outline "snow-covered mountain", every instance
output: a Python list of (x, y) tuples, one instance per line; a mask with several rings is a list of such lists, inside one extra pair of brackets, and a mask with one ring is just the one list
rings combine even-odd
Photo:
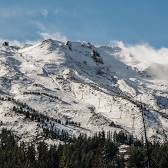
[[(106, 46), (102, 46), (96, 47), (89, 43), (69, 42), (65, 43), (49, 39), (32, 45), (25, 45), (24, 47), (10, 46), (5, 46), (1, 44), (0, 51), (0, 118), (1, 128), (11, 129), (14, 133), (24, 141), (33, 141), (43, 139), (43, 134), (42, 127), (37, 120), (32, 120), (23, 114), (16, 112), (15, 108), (23, 108), (22, 105), (32, 113), (34, 112), (48, 117), (49, 128), (52, 124), (51, 122), (56, 121), (55, 126), (57, 129), (66, 130), (72, 135), (77, 135), (81, 133), (85, 133), (91, 135), (95, 132), (103, 130), (108, 131), (115, 131), (124, 130), (131, 134), (134, 134), (136, 137), (141, 138), (143, 130), (141, 110), (144, 111), (147, 129), (147, 133), (150, 138), (159, 138), (164, 141), (167, 137), (168, 131), (168, 82), (165, 78), (160, 78), (156, 72), (158, 70), (165, 74), (168, 70), (166, 65), (154, 63), (145, 63), (139, 60), (136, 56), (129, 53), (125, 49), (118, 45), (112, 47)], [(50, 138), (45, 141), (51, 141)]]

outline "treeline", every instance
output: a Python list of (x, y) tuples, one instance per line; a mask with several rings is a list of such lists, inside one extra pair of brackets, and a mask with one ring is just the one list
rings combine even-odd
[(38, 143), (36, 146), (33, 144), (26, 145), (22, 142), (19, 146), (13, 134), (9, 131), (3, 129), (0, 137), (1, 141), (0, 142), (0, 167), (5, 168), (109, 168), (113, 167), (118, 168), (123, 168), (123, 163), (122, 159), (118, 153), (118, 146), (113, 142), (109, 139), (105, 138), (104, 132), (101, 132), (92, 137), (88, 137), (85, 135), (81, 135), (77, 138), (74, 139), (73, 143), (67, 143), (63, 145), (53, 146), (49, 146), (43, 142)]
[[(75, 122), (66, 120), (67, 121), (63, 122), (59, 119), (56, 119), (40, 113), (32, 108), (25, 104), (19, 104), (19, 106), (15, 106), (13, 107), (13, 111), (15, 111), (17, 113), (25, 115), (25, 119), (30, 119), (30, 120), (38, 122), (38, 126), (40, 126), (43, 130), (44, 136), (47, 137), (54, 139), (57, 139), (61, 141), (68, 142), (72, 142), (74, 138), (72, 134), (71, 136), (66, 129), (60, 129), (58, 124), (61, 124), (65, 126), (71, 125), (70, 126), (80, 127), (80, 123)], [(142, 144), (139, 140), (134, 138), (132, 135), (128, 134), (124, 131), (120, 131), (119, 133), (113, 132), (115, 133), (109, 132), (106, 133), (106, 137), (109, 139), (112, 139), (113, 141), (118, 143), (130, 145), (133, 144), (137, 146), (141, 146)]]
[(32, 92), (25, 92), (22, 94), (31, 94), (39, 96), (42, 95), (47, 96), (51, 98), (56, 99), (60, 101), (64, 104), (70, 105), (70, 104), (64, 101), (57, 96), (52, 95), (44, 92), (36, 92), (30, 91)]
[[(149, 141), (149, 146), (150, 160), (151, 168), (168, 168), (168, 143), (161, 143), (155, 142), (157, 143), (150, 143)], [(147, 166), (147, 158), (146, 154), (147, 152), (145, 147), (131, 146), (128, 151), (129, 158), (128, 161), (128, 168), (146, 168)]]
[[(60, 119), (57, 119), (51, 118), (43, 114), (37, 112), (37, 111), (30, 108), (25, 104), (24, 104), (20, 106), (15, 106), (13, 107), (13, 111), (15, 111), (17, 113), (25, 115), (25, 119), (30, 119), (30, 120), (38, 122), (38, 126), (40, 126), (43, 130), (44, 136), (47, 137), (54, 139), (57, 139), (66, 142), (71, 142), (72, 140), (72, 135), (69, 134), (66, 130), (58, 128), (58, 124), (63, 124)], [(65, 124), (68, 124), (66, 121)]]
[[(38, 126), (40, 126), (43, 130), (44, 136), (54, 139), (57, 139), (61, 141), (67, 142), (71, 142), (73, 137), (73, 135), (70, 135), (67, 131), (66, 129), (62, 129), (58, 128), (59, 123), (60, 124), (66, 127), (69, 126), (80, 127), (80, 123), (68, 120), (69, 119), (60, 120), (62, 119), (56, 119), (43, 114), (32, 108), (25, 103), (23, 103), (11, 97), (1, 97), (0, 95), (0, 100), (5, 101), (10, 101), (17, 105), (15, 106), (13, 106), (13, 111), (16, 113), (21, 114), (25, 116), (25, 119), (30, 119), (30, 120), (38, 122)], [(33, 92), (29, 94), (33, 94), (40, 95), (40, 93)], [(51, 95), (45, 94), (46, 96), (50, 96)], [(28, 94), (28, 92), (24, 93), (27, 94)], [(54, 97), (52, 98), (56, 98), (58, 97)], [(1, 122), (0, 124), (1, 126)]]
[[(18, 139), (9, 131), (4, 128), (0, 134), (0, 167), (5, 168), (122, 168), (126, 167), (131, 168), (147, 168), (147, 163), (146, 148), (141, 141), (138, 142), (134, 139), (130, 141), (130, 137), (126, 136), (123, 132), (113, 134), (114, 140), (110, 138), (111, 136), (109, 132), (106, 136), (104, 131), (100, 132), (96, 134), (92, 137), (88, 137), (85, 135), (81, 135), (77, 138), (73, 138), (73, 141), (68, 143), (62, 144), (55, 146), (52, 145), (48, 146), (45, 142), (40, 142), (36, 145), (31, 143), (27, 144), (21, 143), (18, 146)], [(151, 156), (151, 168), (168, 168), (168, 143), (161, 144), (157, 142), (153, 143), (149, 143), (149, 148)], [(119, 147), (122, 143), (131, 144), (127, 152), (128, 158), (125, 162), (123, 155), (119, 151)]]
[[(44, 137), (49, 138), (61, 140), (65, 145), (49, 146), (43, 142), (41, 142), (35, 145), (31, 143), (27, 145), (27, 144), (22, 143), (18, 146), (18, 139), (10, 131), (4, 130), (0, 134), (0, 168), (21, 168), (19, 167), (28, 168), (95, 168), (121, 168), (125, 167), (132, 168), (147, 168), (147, 163), (146, 146), (144, 145), (143, 140), (139, 140), (128, 134), (124, 131), (120, 131), (119, 133), (113, 132), (115, 133), (109, 132), (105, 133), (104, 131), (96, 134), (92, 137), (88, 137), (85, 135), (81, 135), (78, 137), (74, 137), (65, 130), (58, 129), (56, 124), (73, 125), (77, 126), (77, 123), (69, 123), (69, 121), (65, 121), (64, 123), (59, 119), (55, 119), (44, 115), (33, 109), (26, 104), (17, 101), (12, 98), (8, 97), (0, 97), (1, 100), (6, 101), (12, 101), (17, 105), (12, 108), (16, 112), (25, 115), (25, 118), (33, 120), (38, 122), (39, 126), (43, 128)], [(151, 168), (168, 168), (168, 143), (163, 143), (161, 144), (157, 142), (151, 143), (149, 141), (149, 152), (151, 156), (150, 163), (151, 161)], [(119, 148), (121, 144), (125, 144), (129, 147), (124, 155), (120, 153)], [(123, 159), (126, 154), (128, 156), (127, 160)]]

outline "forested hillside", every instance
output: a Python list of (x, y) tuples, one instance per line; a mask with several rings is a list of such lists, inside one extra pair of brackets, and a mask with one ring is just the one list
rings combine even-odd
[[(81, 135), (77, 138), (71, 139), (71, 142), (66, 141), (66, 143), (55, 146), (48, 146), (45, 142), (40, 142), (37, 144), (30, 143), (26, 144), (23, 142), (18, 145), (18, 137), (14, 136), (10, 131), (3, 129), (0, 135), (0, 167), (5, 168), (123, 168), (127, 166), (129, 168), (145, 168), (147, 165), (146, 146), (140, 141), (135, 139), (131, 136), (127, 135), (123, 132), (111, 134), (111, 133), (100, 132), (92, 137), (88, 137), (85, 135)], [(150, 144), (151, 162), (151, 168), (166, 168), (168, 164), (168, 143), (160, 144), (155, 142)], [(119, 150), (122, 145), (127, 145), (127, 150), (124, 154)], [(124, 157), (127, 156), (127, 159)]]

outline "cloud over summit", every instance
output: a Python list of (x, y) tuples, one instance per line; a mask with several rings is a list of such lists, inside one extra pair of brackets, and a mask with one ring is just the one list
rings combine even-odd
[(125, 63), (130, 66), (135, 67), (142, 71), (146, 71), (152, 75), (157, 77), (160, 78), (166, 79), (168, 78), (167, 73), (168, 75), (168, 48), (163, 47), (159, 49), (157, 49), (148, 44), (136, 44), (132, 45), (123, 43), (124, 42), (118, 41), (120, 42), (114, 42), (113, 41), (112, 46), (118, 46), (121, 48), (122, 48), (121, 54), (120, 54), (118, 59), (119, 59)]

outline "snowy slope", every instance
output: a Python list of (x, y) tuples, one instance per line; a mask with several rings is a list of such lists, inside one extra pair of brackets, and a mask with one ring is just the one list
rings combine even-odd
[[(36, 110), (39, 114), (43, 114), (53, 119), (58, 119), (62, 122), (55, 126), (61, 130), (67, 130), (71, 135), (83, 133), (90, 135), (97, 131), (105, 130), (106, 131), (115, 131), (124, 130), (140, 138), (142, 136), (142, 119), (140, 106), (142, 102), (149, 137), (156, 137), (164, 140), (168, 133), (168, 115), (167, 111), (168, 105), (168, 81), (158, 77), (155, 71), (158, 67), (164, 70), (165, 66), (152, 63), (149, 64), (142, 62), (134, 56), (130, 55), (125, 49), (120, 46), (116, 46), (110, 47), (106, 46), (96, 47), (89, 43), (69, 42), (67, 44), (49, 39), (38, 43), (34, 45), (28, 45), (23, 48), (11, 47), (13, 46), (0, 46), (0, 94), (1, 98), (0, 103), (0, 114), (1, 128), (4, 127), (11, 129), (24, 141), (31, 141), (43, 138), (43, 133), (40, 125), (36, 122), (25, 118), (24, 115), (16, 114), (13, 110), (13, 106), (17, 106), (16, 102), (26, 103), (28, 107)], [(65, 125), (66, 120), (77, 123), (77, 125)], [(3, 100), (7, 97), (11, 97), (13, 101)]]

